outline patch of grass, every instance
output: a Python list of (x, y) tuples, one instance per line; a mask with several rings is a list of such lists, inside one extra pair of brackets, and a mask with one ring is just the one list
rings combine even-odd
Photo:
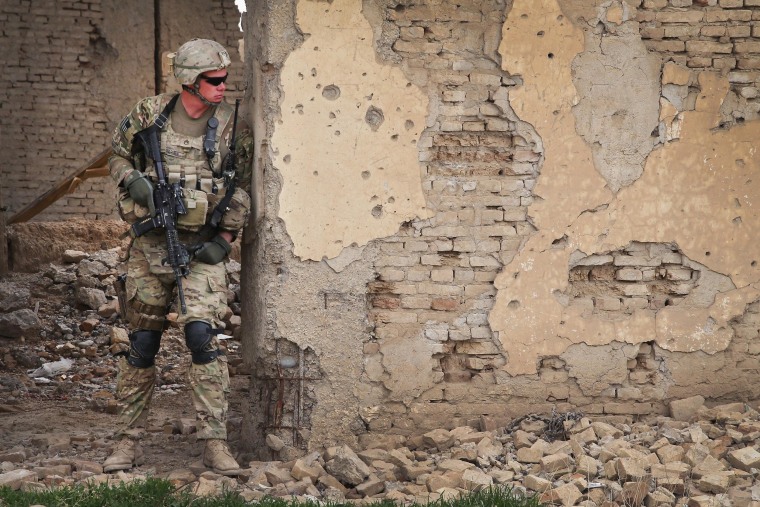
[[(251, 506), (266, 507), (351, 507), (355, 504), (345, 503), (300, 502), (293, 500), (268, 497), (256, 502), (247, 502), (236, 493), (228, 492), (221, 496), (213, 497), (196, 497), (186, 490), (177, 490), (169, 481), (153, 478), (124, 484), (112, 485), (107, 484), (67, 487), (43, 491), (23, 492), (0, 487), (0, 507), (27, 507), (31, 505), (42, 505), (46, 507), (237, 507)], [(420, 507), (424, 505), (428, 507), (540, 507), (536, 497), (524, 498), (505, 488), (493, 487), (452, 500), (441, 499), (427, 504), (414, 503), (412, 507)], [(399, 505), (389, 500), (382, 500), (367, 505), (374, 507), (395, 507)]]

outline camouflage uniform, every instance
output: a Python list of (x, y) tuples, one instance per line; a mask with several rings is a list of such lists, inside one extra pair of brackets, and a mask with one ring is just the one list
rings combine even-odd
[[(179, 217), (177, 225), (181, 242), (186, 245), (197, 242), (196, 234), (203, 226), (226, 191), (226, 181), (220, 176), (231, 136), (233, 109), (224, 102), (211, 109), (219, 124), (216, 134), (216, 152), (210, 160), (203, 148), (203, 137), (185, 135), (172, 127), (180, 100), (160, 134), (161, 150), (165, 171), (170, 182), (180, 181), (184, 183), (184, 200), (189, 214)], [(162, 259), (167, 257), (164, 230), (153, 230), (134, 240), (130, 248), (127, 266), (127, 322), (132, 330), (149, 330), (160, 333), (166, 326), (165, 318), (175, 289), (175, 277), (170, 266), (162, 265)], [(131, 223), (148, 215), (148, 209), (133, 201), (123, 183), (133, 171), (141, 171), (156, 182), (151, 160), (135, 155), (132, 141), (137, 132), (150, 126), (173, 96), (167, 94), (142, 99), (115, 129), (113, 137), (114, 154), (109, 161), (111, 175), (119, 186), (118, 209), (122, 218)], [(189, 378), (198, 419), (198, 439), (226, 439), (227, 395), (229, 391), (227, 360), (219, 351), (217, 339), (214, 335), (204, 351), (215, 356), (209, 363), (196, 364), (194, 352)], [(200, 322), (215, 328), (222, 326), (221, 318), (226, 308), (226, 275), (224, 263), (207, 264), (194, 259), (190, 263), (188, 276), (182, 279), (188, 313), (177, 316), (179, 325)], [(144, 426), (155, 383), (155, 365), (136, 367), (122, 356), (117, 381), (117, 398), (120, 404), (118, 436), (132, 435), (137, 428)], [(253, 149), (252, 130), (239, 118), (236, 133), (236, 165), (237, 187), (218, 229), (236, 235), (246, 224), (250, 207), (249, 195)], [(206, 124), (211, 112), (198, 120)]]

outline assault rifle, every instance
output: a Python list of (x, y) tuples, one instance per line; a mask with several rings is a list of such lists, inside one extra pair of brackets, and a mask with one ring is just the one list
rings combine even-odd
[(182, 200), (183, 194), (182, 188), (178, 182), (171, 184), (167, 180), (162, 161), (158, 133), (160, 127), (155, 124), (137, 133), (136, 137), (142, 145), (145, 155), (153, 161), (157, 178), (157, 182), (153, 195), (155, 207), (155, 214), (132, 224), (130, 234), (134, 237), (139, 237), (154, 229), (164, 227), (166, 238), (167, 257), (162, 260), (162, 264), (170, 264), (174, 273), (182, 315), (187, 313), (181, 278), (189, 274), (190, 257), (186, 248), (179, 240), (176, 225), (177, 215), (186, 215), (187, 211)]

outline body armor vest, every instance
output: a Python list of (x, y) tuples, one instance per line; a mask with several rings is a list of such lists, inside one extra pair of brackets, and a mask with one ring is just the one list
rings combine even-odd
[[(175, 131), (172, 126), (171, 113), (160, 135), (160, 147), (167, 179), (171, 183), (179, 182), (183, 190), (183, 200), (188, 214), (179, 216), (177, 222), (178, 230), (197, 232), (206, 222), (212, 203), (218, 201), (216, 195), (223, 196), (226, 190), (227, 181), (224, 177), (222, 169), (221, 137), (232, 116), (232, 110), (221, 103), (215, 110), (213, 116), (218, 123), (215, 129), (207, 128), (206, 135), (199, 137), (189, 136)], [(210, 133), (214, 135), (213, 155), (210, 159), (204, 149), (204, 140)], [(155, 172), (152, 161), (148, 159), (145, 174), (155, 182)]]

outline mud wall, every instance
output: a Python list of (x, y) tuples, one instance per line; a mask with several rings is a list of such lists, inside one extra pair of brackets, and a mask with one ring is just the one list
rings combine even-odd
[[(59, 182), (84, 166), (110, 144), (110, 132), (136, 101), (159, 91), (179, 89), (169, 75), (162, 56), (192, 37), (212, 38), (226, 45), (240, 71), (238, 44), (241, 34), (238, 28), (240, 14), (233, 0), (196, 1), (158, 0), (146, 2), (103, 0), (29, 2), (20, 0), (7, 0), (0, 5), (0, 62), (4, 70), (0, 79), (0, 129), (3, 135), (3, 155), (0, 164), (0, 188), (8, 218)], [(72, 193), (59, 200), (35, 219), (53, 221), (68, 218), (102, 219), (114, 216), (114, 186), (108, 177), (86, 180)], [(231, 96), (243, 96), (244, 76), (240, 73), (230, 80)]]
[(257, 103), (257, 232), (244, 259), (249, 361), (256, 367), (250, 395), (259, 408), (247, 418), (248, 441), (254, 449), (278, 449), (281, 457), (320, 445), (361, 439), (370, 434), (409, 434), (467, 423), (486, 427), (526, 413), (576, 409), (590, 414), (633, 415), (666, 413), (670, 401), (699, 393), (711, 402), (760, 398), (760, 365), (758, 267), (752, 241), (760, 231), (753, 139), (759, 138), (758, 105), (760, 1), (754, 0), (543, 0), (537, 1), (271, 0), (259, 3), (246, 14), (246, 44)]

